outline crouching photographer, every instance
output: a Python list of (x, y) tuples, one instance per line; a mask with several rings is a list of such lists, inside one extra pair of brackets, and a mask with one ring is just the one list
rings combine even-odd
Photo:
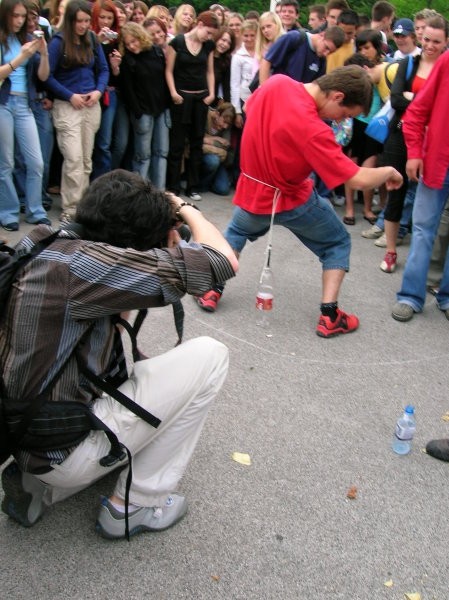
[[(120, 313), (171, 304), (179, 308), (179, 299), (185, 294), (197, 295), (234, 275), (238, 267), (235, 255), (219, 231), (191, 204), (158, 190), (138, 175), (120, 169), (101, 176), (89, 186), (77, 208), (74, 225), (63, 231), (19, 272), (0, 323), (0, 353), (4, 385), (4, 414), (10, 429), (17, 428), (25, 413), (30, 417), (26, 433), (13, 453), (15, 460), (3, 471), (2, 482), (5, 495), (1, 510), (26, 527), (38, 521), (46, 507), (70, 496), (117, 468), (129, 464), (119, 474), (113, 494), (102, 501), (96, 528), (106, 538), (121, 538), (142, 531), (160, 531), (179, 521), (187, 511), (187, 500), (175, 491), (193, 453), (211, 403), (222, 386), (228, 370), (228, 351), (224, 345), (206, 336), (190, 340), (160, 356), (140, 361), (135, 339), (139, 324), (131, 325), (119, 317)], [(135, 362), (129, 377), (124, 362), (121, 332), (130, 332)], [(55, 231), (47, 226), (36, 227), (18, 246), (29, 248)], [(192, 238), (189, 243), (180, 239), (176, 227), (183, 223), (189, 226)], [(178, 334), (182, 336), (182, 309), (175, 312)], [(56, 406), (58, 415), (58, 434), (51, 416)], [(38, 399), (41, 404), (38, 412), (28, 409)], [(70, 419), (78, 428), (63, 430)]]

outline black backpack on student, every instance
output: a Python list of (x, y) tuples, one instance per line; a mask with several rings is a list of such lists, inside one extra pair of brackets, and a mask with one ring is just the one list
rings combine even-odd
[[(120, 443), (114, 433), (96, 417), (88, 407), (78, 402), (49, 402), (45, 405), (53, 388), (63, 371), (69, 358), (77, 351), (76, 347), (73, 352), (41, 393), (35, 398), (23, 399), (27, 407), (15, 423), (11, 424), (11, 419), (7, 422), (4, 414), (3, 399), (7, 397), (2, 373), (0, 371), (0, 465), (4, 463), (16, 449), (21, 447), (42, 450), (59, 449), (72, 446), (83, 440), (91, 430), (103, 430), (108, 437), (111, 444), (111, 452), (99, 462), (104, 466), (111, 466), (125, 457), (125, 449)], [(57, 230), (28, 249), (15, 250), (0, 241), (0, 318), (3, 316), (12, 285), (22, 269), (58, 237), (62, 230)], [(134, 402), (116, 388), (126, 377), (126, 364), (123, 379), (107, 380), (93, 373), (78, 359), (78, 366), (81, 373), (95, 386), (108, 394), (155, 428), (159, 426), (160, 420)], [(137, 346), (137, 334), (146, 315), (147, 310), (140, 310), (133, 325), (117, 316), (113, 318), (115, 325), (120, 324), (130, 335), (134, 361), (142, 359)], [(175, 322), (179, 338), (182, 338), (182, 326), (183, 314), (181, 302), (174, 304)], [(82, 227), (76, 224), (72, 224), (66, 227), (82, 235)], [(90, 332), (92, 326), (86, 330), (82, 339)]]

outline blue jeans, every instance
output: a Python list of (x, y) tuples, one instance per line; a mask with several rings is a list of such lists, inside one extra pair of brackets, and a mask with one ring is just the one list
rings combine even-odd
[(96, 134), (94, 150), (92, 159), (93, 167), (92, 165), (91, 181), (104, 174), (109, 172), (111, 169), (112, 158), (111, 153), (111, 143), (113, 132), (113, 128), (117, 107), (117, 97), (115, 89), (108, 89), (109, 101), (109, 106), (102, 106), (102, 114), (100, 127)]
[[(42, 182), (42, 201), (46, 201), (51, 204), (52, 200), (46, 191), (49, 183), (50, 166), (54, 143), (54, 130), (51, 115), (51, 111), (44, 109), (41, 100), (37, 100), (32, 103), (32, 110), (37, 126), (42, 156), (44, 162)], [(18, 195), (22, 200), (25, 196), (26, 166), (18, 144), (15, 148), (15, 163), (14, 178)]]
[[(404, 271), (401, 290), (397, 295), (397, 300), (412, 307), (415, 312), (421, 312), (425, 304), (426, 292), (426, 282), (434, 241), (436, 236), (442, 213), (449, 195), (449, 170), (448, 168), (442, 189), (435, 189), (427, 187), (421, 180), (418, 184), (413, 212), (413, 224), (411, 245)], [(446, 255), (440, 288), (436, 298), (439, 308), (445, 310), (449, 308), (449, 249)]]
[(227, 170), (222, 164), (218, 155), (210, 154), (203, 154), (200, 172), (200, 181), (198, 189), (205, 192), (210, 190), (217, 195), (228, 195), (230, 191), (230, 179)]
[(119, 91), (116, 90), (116, 98), (117, 102), (111, 142), (111, 166), (113, 170), (123, 166), (123, 162), (127, 148), (130, 134), (130, 121), (126, 106)]
[(160, 190), (164, 190), (166, 182), (167, 160), (169, 148), (169, 135), (170, 117), (168, 109), (155, 118), (151, 115), (144, 114), (138, 119), (131, 115), (131, 121), (134, 133), (134, 148), (133, 171), (138, 173), (144, 178), (149, 178), (152, 183)]
[[(274, 219), (274, 224), (281, 225), (289, 230), (308, 248), (318, 257), (322, 265), (323, 270), (330, 270), (335, 269), (348, 271), (351, 246), (351, 239), (345, 227), (328, 201), (313, 192), (305, 204), (291, 210), (277, 213)], [(225, 238), (234, 250), (241, 252), (245, 245), (247, 240), (254, 241), (269, 231), (271, 215), (263, 215), (247, 212), (239, 207), (235, 207), (231, 220), (224, 234)]]
[(36, 122), (26, 97), (11, 95), (5, 105), (0, 105), (0, 222), (4, 225), (19, 221), (20, 204), (13, 180), (14, 158), (14, 147), (16, 142), (19, 147), (26, 166), (25, 192), (26, 208), (26, 221), (34, 223), (46, 217), (46, 213), (42, 205), (42, 184), (43, 162)]

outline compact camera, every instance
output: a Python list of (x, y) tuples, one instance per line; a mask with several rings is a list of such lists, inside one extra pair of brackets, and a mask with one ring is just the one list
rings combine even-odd
[(105, 34), (105, 37), (110, 40), (114, 40), (118, 38), (118, 33), (111, 30)]
[(33, 38), (36, 39), (40, 39), (44, 37), (44, 31), (40, 30), (37, 30), (33, 31)]

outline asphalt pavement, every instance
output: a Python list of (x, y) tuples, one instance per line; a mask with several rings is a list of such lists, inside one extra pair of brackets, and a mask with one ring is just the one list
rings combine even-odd
[[(351, 269), (344, 281), (339, 306), (360, 316), (359, 331), (332, 339), (320, 339), (315, 333), (320, 304), (321, 272), (319, 261), (286, 230), (274, 228), (272, 264), (275, 278), (274, 309), (268, 331), (256, 326), (255, 297), (267, 239), (248, 244), (241, 257), (239, 274), (227, 286), (216, 314), (204, 313), (191, 298), (185, 297), (185, 339), (209, 334), (229, 346), (231, 363), (227, 381), (213, 406), (196, 451), (179, 488), (188, 497), (190, 509), (185, 519), (165, 533), (136, 535), (131, 541), (106, 542), (93, 528), (101, 494), (111, 493), (115, 476), (108, 477), (74, 497), (50, 508), (33, 528), (24, 529), (0, 512), (0, 543), (2, 559), (1, 598), (48, 600), (70, 599), (131, 600), (231, 599), (340, 600), (399, 600), (415, 592), (423, 600), (449, 600), (448, 505), (449, 465), (432, 459), (423, 450), (429, 438), (449, 437), (449, 423), (443, 418), (449, 410), (449, 323), (429, 295), (424, 312), (406, 324), (393, 320), (390, 313), (401, 281), (408, 245), (399, 248), (399, 270), (389, 275), (378, 269), (385, 251), (359, 235), (369, 224), (361, 217), (361, 205), (357, 205), (357, 223), (349, 229), (353, 240)], [(142, 350), (152, 356), (171, 348), (177, 340), (170, 308), (152, 310), (140, 334)], [(411, 454), (401, 457), (392, 453), (391, 444), (395, 422), (408, 402), (416, 407), (417, 430)], [(222, 230), (232, 213), (231, 199), (205, 193), (200, 209)], [(234, 451), (250, 455), (249, 467), (232, 459)], [(3, 233), (13, 243), (31, 227), (22, 225), (19, 234)], [(57, 224), (58, 210), (49, 214)]]

